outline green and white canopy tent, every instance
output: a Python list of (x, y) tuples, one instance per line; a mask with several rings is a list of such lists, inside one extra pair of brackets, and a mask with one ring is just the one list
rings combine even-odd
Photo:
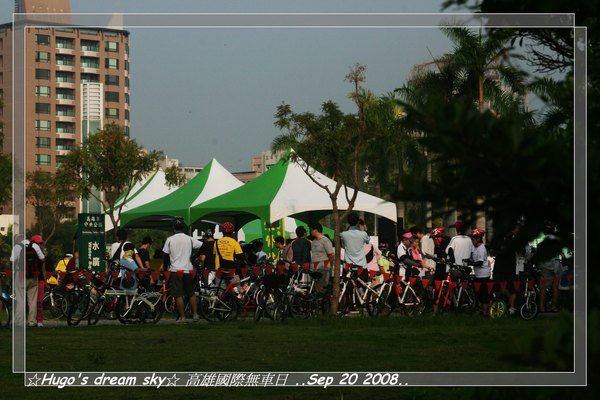
[[(157, 199), (165, 196), (177, 190), (177, 186), (169, 186), (166, 180), (165, 172), (161, 169), (158, 170), (150, 174), (146, 177), (135, 183), (131, 188), (127, 196), (123, 195), (117, 200), (116, 205), (117, 208), (123, 205), (121, 215), (122, 217), (123, 213), (141, 206)], [(108, 214), (105, 217), (105, 231), (113, 230), (113, 225)], [(125, 199), (125, 204), (122, 203)]]
[[(283, 159), (267, 171), (255, 179), (236, 189), (191, 207), (189, 217), (192, 222), (202, 219), (227, 218), (234, 219), (239, 227), (258, 216), (264, 223), (272, 223), (288, 216), (294, 216), (304, 221), (310, 222), (330, 213), (332, 209), (331, 199), (325, 190), (314, 183), (301, 167), (303, 160), (294, 161)], [(396, 222), (397, 212), (395, 204), (376, 197), (363, 192), (359, 192), (353, 210), (367, 212), (381, 216)], [(333, 189), (337, 182), (309, 167), (313, 178), (318, 182)], [(338, 200), (338, 205), (341, 210), (346, 209), (348, 205), (342, 188)], [(354, 189), (348, 188), (350, 195)]]
[(190, 209), (201, 203), (243, 186), (242, 182), (237, 179), (216, 160), (212, 159), (203, 169), (200, 173), (184, 185), (171, 193), (162, 197), (121, 214), (121, 226), (134, 228), (138, 227), (161, 227), (170, 226), (172, 218), (180, 215), (188, 226), (194, 221), (190, 218)]

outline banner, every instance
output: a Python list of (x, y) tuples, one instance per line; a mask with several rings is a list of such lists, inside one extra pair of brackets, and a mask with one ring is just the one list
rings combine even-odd
[(105, 270), (104, 260), (105, 256), (105, 229), (104, 222), (105, 218), (104, 214), (78, 214), (78, 235), (79, 267), (84, 269), (98, 272)]

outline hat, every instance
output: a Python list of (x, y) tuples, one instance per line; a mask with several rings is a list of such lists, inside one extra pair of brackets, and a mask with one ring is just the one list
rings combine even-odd
[(31, 237), (31, 241), (35, 243), (40, 244), (44, 243), (44, 241), (41, 235), (34, 235)]
[(414, 236), (413, 235), (411, 232), (407, 232), (402, 235), (403, 240), (404, 239), (410, 239)]

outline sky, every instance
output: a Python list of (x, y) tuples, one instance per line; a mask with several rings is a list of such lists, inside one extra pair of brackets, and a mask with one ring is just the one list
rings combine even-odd
[[(343, 79), (353, 64), (360, 63), (367, 67), (364, 87), (378, 95), (389, 93), (404, 83), (413, 65), (425, 62), (450, 50), (450, 43), (437, 28), (388, 29), (324, 28), (227, 29), (184, 28), (175, 26), (168, 28), (126, 28), (130, 33), (131, 137), (148, 149), (161, 150), (170, 158), (178, 159), (182, 165), (203, 166), (214, 157), (232, 172), (250, 170), (250, 158), (270, 148), (271, 141), (281, 132), (273, 125), (276, 107), (283, 102), (290, 104), (295, 112), (319, 112), (320, 104), (329, 100), (337, 102), (345, 113), (357, 111), (347, 96), (353, 88)], [(288, 0), (266, 1), (136, 0), (71, 0), (72, 13), (158, 13), (169, 19), (168, 13), (249, 13), (266, 12), (289, 13), (440, 13), (442, 0), (358, 0), (302, 1)], [(13, 9), (13, 0), (1, 0), (0, 14), (2, 22), (10, 22)]]

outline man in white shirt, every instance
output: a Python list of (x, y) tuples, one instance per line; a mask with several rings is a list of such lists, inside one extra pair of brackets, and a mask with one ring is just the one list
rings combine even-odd
[(450, 261), (455, 263), (459, 265), (463, 265), (463, 260), (470, 259), (473, 252), (474, 248), (471, 238), (465, 234), (465, 230), (464, 223), (459, 220), (454, 224), (457, 234), (450, 241), (446, 249)]
[[(188, 296), (193, 315), (193, 320), (198, 322), (199, 318), (197, 310), (197, 299), (194, 290), (194, 283), (190, 276), (190, 272), (194, 268), (190, 259), (194, 248), (198, 249), (202, 246), (202, 242), (187, 235), (183, 232), (185, 225), (182, 218), (175, 218), (173, 222), (174, 231), (175, 233), (166, 240), (163, 249), (163, 270), (168, 269), (172, 274), (169, 280), (169, 285), (171, 292), (176, 298), (176, 305), (179, 317), (176, 322), (185, 322), (184, 303), (184, 296)], [(179, 271), (183, 271), (183, 277), (178, 276)]]

